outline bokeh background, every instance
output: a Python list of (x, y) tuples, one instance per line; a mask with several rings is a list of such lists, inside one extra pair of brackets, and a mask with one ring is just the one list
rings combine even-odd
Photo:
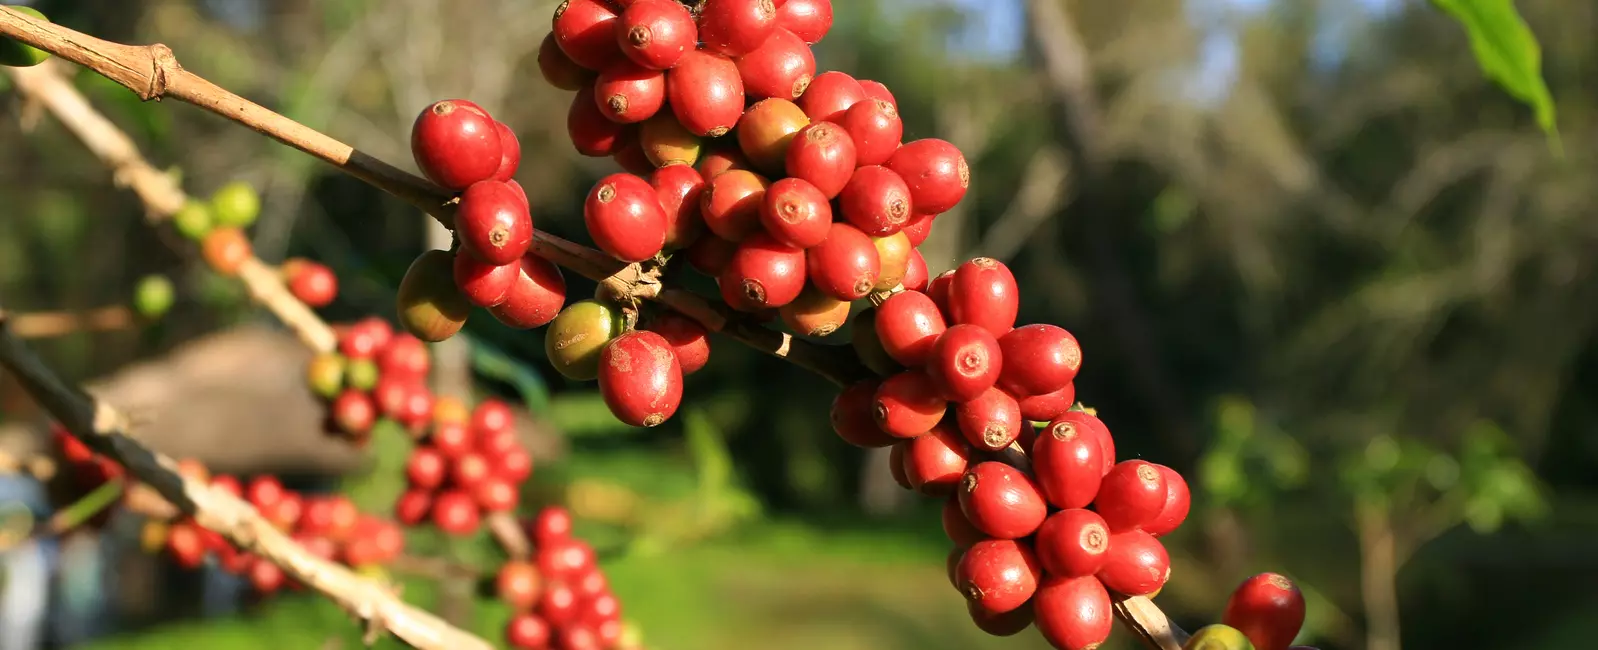
[[(1274, 569), (1299, 579), (1311, 606), (1302, 642), (1325, 648), (1587, 648), (1598, 607), (1598, 464), (1598, 162), (1591, 153), (1598, 128), (1598, 4), (1568, 0), (1517, 2), (1541, 44), (1565, 153), (1557, 157), (1529, 111), (1483, 77), (1460, 25), (1422, 0), (839, 0), (832, 34), (815, 49), (821, 66), (884, 82), (896, 93), (910, 138), (943, 137), (962, 147), (972, 166), (972, 192), (921, 248), (934, 274), (978, 253), (1007, 261), (1023, 286), (1021, 320), (1068, 327), (1086, 349), (1078, 394), (1109, 423), (1123, 455), (1172, 465), (1194, 486), (1193, 517), (1171, 539), (1173, 579), (1156, 601), (1189, 630), (1216, 619), (1232, 587), (1249, 574)], [(1045, 648), (1036, 635), (991, 640), (973, 628), (946, 582), (937, 504), (899, 491), (884, 468), (885, 456), (841, 444), (826, 423), (833, 389), (818, 377), (719, 339), (709, 369), (691, 378), (682, 414), (657, 430), (625, 429), (609, 417), (592, 386), (568, 383), (542, 363), (542, 335), (475, 319), (463, 345), (440, 350), (478, 390), (525, 403), (541, 463), (527, 502), (569, 502), (602, 550), (616, 591), (652, 646), (664, 650)], [(237, 289), (144, 225), (142, 207), (59, 125), (15, 97), (0, 74), (0, 288), (11, 311), (78, 311), (125, 303), (140, 275), (163, 273), (178, 283), (179, 305), (159, 324), (42, 338), (36, 344), (70, 377), (124, 389), (129, 363), (174, 396), (209, 391), (204, 416), (171, 415), (153, 443), (235, 473), (278, 472), (300, 488), (353, 490), (370, 509), (392, 502), (395, 442), (335, 463), (313, 442), (264, 458), (240, 452), (240, 438), (273, 436), (285, 404), (302, 403), (295, 356), (273, 353), (276, 364), (245, 362), (282, 335)], [(520, 173), (540, 228), (582, 241), (581, 197), (614, 163), (575, 156), (563, 131), (569, 95), (543, 85), (533, 59), (555, 3), (545, 0), (39, 0), (54, 21), (119, 42), (166, 42), (190, 70), (408, 169), (408, 126), (433, 99), (467, 97), (516, 129), (525, 152)], [(360, 634), (335, 608), (305, 594), (256, 603), (223, 574), (184, 574), (140, 550), (138, 520), (119, 516), (104, 526), (1, 555), (0, 647), (22, 650), (28, 621), (46, 621), (39, 648), (355, 648)], [(438, 237), (423, 215), (315, 161), (182, 103), (149, 104), (89, 73), (77, 85), (196, 196), (239, 178), (260, 188), (266, 209), (253, 237), (263, 259), (308, 256), (333, 266), (344, 285), (331, 320), (391, 313), (393, 292), (409, 261)], [(455, 589), (407, 583), (406, 596), (497, 637), (504, 610)], [(8, 432), (38, 431), (38, 413), (10, 384), (0, 384)], [(48, 512), (48, 494), (22, 476), (0, 478), (0, 496)], [(574, 297), (593, 286), (570, 277)], [(212, 360), (229, 371), (196, 372)]]

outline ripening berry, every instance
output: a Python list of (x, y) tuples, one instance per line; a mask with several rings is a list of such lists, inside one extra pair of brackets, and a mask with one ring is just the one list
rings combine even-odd
[(546, 325), (557, 316), (565, 302), (566, 284), (560, 268), (552, 262), (529, 251), (519, 262), (519, 272), (504, 301), (498, 305), (489, 308), (489, 312), (500, 322), (512, 328), (529, 329)]
[(798, 106), (786, 99), (773, 98), (762, 100), (745, 110), (737, 125), (736, 135), (740, 148), (751, 163), (762, 172), (769, 174), (779, 174), (784, 170), (787, 152), (797, 132), (809, 125), (810, 120)]
[(845, 113), (857, 103), (867, 99), (864, 91), (856, 79), (845, 73), (838, 71), (830, 71), (818, 75), (814, 78), (806, 91), (798, 100), (798, 104), (813, 121), (822, 122), (841, 123)]
[(1288, 647), (1301, 629), (1305, 616), (1305, 602), (1302, 593), (1290, 579), (1275, 573), (1263, 573), (1245, 580), (1231, 595), (1222, 617), (1223, 623), (1239, 630), (1251, 641), (1257, 650), (1282, 650)]
[(638, 144), (645, 156), (652, 166), (657, 168), (680, 164), (690, 166), (698, 162), (703, 146), (702, 139), (684, 128), (670, 112), (659, 112), (639, 125), (638, 136)]
[(611, 120), (598, 108), (593, 85), (586, 85), (577, 91), (573, 98), (567, 114), (567, 127), (568, 135), (578, 153), (588, 157), (604, 157), (614, 155), (628, 143), (629, 126)]
[(584, 219), (588, 230), (598, 246), (617, 259), (627, 262), (637, 262), (649, 259), (662, 251), (666, 237), (667, 220), (658, 195), (650, 184), (641, 178), (628, 174), (613, 174), (600, 180), (589, 194), (584, 207)]
[(620, 22), (615, 31), (615, 37), (624, 54), (637, 64), (656, 70), (666, 70), (675, 65), (686, 52), (693, 50), (698, 39), (698, 29), (687, 7), (675, 0), (636, 0), (620, 14)]
[(788, 176), (805, 180), (818, 188), (829, 200), (837, 197), (850, 182), (856, 170), (857, 153), (852, 139), (842, 127), (832, 123), (812, 119), (812, 123), (799, 131), (791, 142), (785, 160), (785, 166)]
[(1053, 507), (1071, 509), (1088, 507), (1099, 493), (1103, 478), (1103, 451), (1094, 432), (1089, 428), (1073, 420), (1054, 421), (1040, 433), (1029, 450), (1035, 474), (1046, 498)]
[(407, 331), (426, 342), (438, 342), (452, 337), (463, 327), (472, 307), (453, 279), (453, 257), (448, 251), (433, 250), (422, 253), (411, 265), (400, 283), (397, 300), (399, 322)]
[(560, 49), (578, 65), (589, 70), (601, 70), (613, 61), (622, 56), (622, 51), (616, 40), (615, 33), (619, 16), (607, 0), (564, 0), (553, 13), (552, 32)]
[(885, 165), (900, 175), (908, 185), (916, 210), (927, 213), (941, 213), (952, 209), (965, 196), (970, 180), (970, 171), (964, 156), (954, 145), (940, 139), (923, 139), (905, 144), (897, 149)]
[(683, 384), (681, 367), (669, 342), (655, 332), (633, 331), (617, 337), (602, 351), (598, 378), (601, 395), (613, 414), (624, 423), (639, 427), (655, 427), (674, 415), (681, 402)]
[(594, 71), (583, 68), (576, 63), (560, 49), (553, 32), (546, 34), (540, 45), (537, 57), (537, 63), (542, 77), (550, 84), (559, 90), (575, 91), (591, 84), (596, 76)]
[(952, 496), (969, 467), (972, 451), (963, 437), (951, 423), (941, 423), (929, 432), (904, 443), (903, 469), (909, 483), (916, 491), (931, 496)]
[(818, 246), (828, 239), (833, 223), (833, 216), (829, 201), (821, 192), (808, 182), (798, 178), (784, 178), (773, 183), (764, 193), (760, 213), (760, 221), (766, 232), (782, 242), (796, 248), (807, 249)]
[(874, 401), (880, 382), (873, 380), (864, 380), (856, 383), (844, 389), (834, 400), (830, 412), (830, 422), (835, 433), (848, 444), (863, 448), (877, 448), (892, 445), (900, 440), (883, 431), (874, 416)]
[(1000, 346), (1007, 362), (998, 384), (1017, 397), (1025, 397), (1053, 392), (1071, 383), (1081, 365), (1082, 353), (1076, 339), (1064, 329), (1049, 324), (1034, 324), (1018, 327), (999, 337)]
[(846, 323), (850, 314), (851, 306), (849, 302), (836, 299), (807, 285), (798, 298), (780, 308), (779, 315), (785, 324), (797, 334), (802, 336), (823, 337), (832, 335)]
[(605, 304), (594, 300), (585, 300), (573, 303), (560, 312), (545, 335), (546, 356), (557, 371), (568, 378), (579, 381), (590, 381), (598, 378), (600, 355), (606, 345), (623, 330), (620, 314)]
[(626, 124), (641, 122), (654, 116), (664, 106), (666, 90), (665, 74), (659, 70), (645, 67), (626, 58), (614, 62), (602, 70), (595, 82), (595, 99), (600, 110), (610, 120)]
[(463, 100), (444, 100), (430, 105), (419, 114), (412, 127), (411, 148), (416, 164), (430, 180), (448, 189), (460, 191), (477, 182), (489, 179), (499, 170), (502, 160), (503, 147), (495, 121), (485, 113), (462, 104)]
[(472, 184), (461, 196), (455, 219), (455, 230), (463, 251), (488, 264), (499, 265), (510, 264), (526, 254), (532, 242), (533, 222), (518, 191), (501, 181), (487, 180)]
[(328, 399), (335, 397), (343, 389), (346, 363), (343, 357), (335, 353), (322, 353), (313, 358), (307, 367), (307, 381), (311, 385), (313, 392), (322, 397)]
[(1111, 535), (1102, 518), (1095, 512), (1083, 509), (1066, 509), (1051, 514), (1036, 533), (1035, 548), (1044, 569), (1052, 576), (1073, 577), (1093, 576), (1103, 567)]
[(691, 132), (699, 136), (718, 137), (725, 134), (735, 126), (743, 112), (745, 97), (744, 88), (735, 63), (725, 56), (702, 50), (693, 50), (684, 54), (675, 67), (667, 72), (666, 80), (668, 100), (679, 122)]
[(942, 315), (929, 297), (918, 292), (904, 291), (892, 296), (879, 307), (875, 321), (875, 329), (884, 348), (893, 359), (908, 367), (919, 367), (927, 361), (937, 340), (947, 328)]
[(252, 245), (243, 231), (236, 228), (221, 227), (211, 230), (201, 242), (202, 256), (213, 271), (225, 276), (236, 276), (244, 264), (254, 256)]
[(764, 177), (746, 170), (729, 170), (710, 180), (700, 197), (700, 213), (702, 219), (710, 231), (722, 239), (733, 242), (741, 242), (760, 229), (760, 211), (770, 184)]
[(336, 298), (338, 290), (337, 276), (327, 266), (304, 259), (295, 258), (285, 261), (281, 268), (288, 287), (293, 295), (302, 302), (311, 307), (316, 308), (326, 307)]
[(742, 56), (755, 50), (765, 43), (777, 25), (777, 11), (772, 0), (705, 0), (700, 3), (699, 26), (699, 39), (707, 50), (734, 57)]
[(777, 98), (792, 101), (801, 96), (808, 88), (816, 72), (816, 62), (810, 46), (787, 29), (777, 28), (761, 47), (736, 59), (736, 65), (748, 96), (754, 98)]
[(1163, 545), (1151, 535), (1141, 530), (1129, 530), (1111, 535), (1103, 566), (1096, 575), (1106, 588), (1118, 593), (1130, 596), (1150, 595), (1159, 591), (1164, 585), (1170, 574), (1169, 557)]
[(718, 278), (723, 299), (729, 306), (740, 311), (753, 312), (769, 308), (779, 308), (796, 300), (806, 284), (806, 257), (804, 251), (781, 243), (764, 232), (756, 232), (740, 243)]
[(902, 438), (913, 438), (928, 432), (942, 420), (947, 410), (947, 403), (926, 373), (918, 371), (906, 371), (885, 379), (878, 389), (873, 403), (874, 415), (879, 426), (890, 435)]
[(683, 374), (690, 375), (700, 370), (708, 363), (710, 352), (708, 334), (704, 326), (694, 319), (674, 311), (661, 310), (643, 329), (657, 333), (668, 342), (677, 358)]
[(1062, 650), (1097, 650), (1109, 636), (1115, 619), (1111, 601), (1105, 586), (1095, 577), (1067, 577), (1050, 575), (1043, 579), (1033, 598), (1035, 624), (1046, 640), (1055, 648)]
[(777, 25), (792, 32), (809, 45), (821, 41), (830, 30), (833, 17), (831, 0), (788, 0), (780, 5), (778, 10)]
[(877, 291), (889, 291), (903, 284), (905, 276), (909, 274), (910, 259), (914, 251), (907, 238), (901, 232), (885, 236), (872, 237), (873, 246), (877, 251), (881, 269), (877, 280), (873, 287)]
[(1167, 483), (1158, 466), (1143, 460), (1129, 460), (1117, 464), (1104, 476), (1093, 504), (1114, 532), (1136, 529), (1154, 521), (1163, 508), (1167, 497)]
[(999, 614), (1020, 608), (1032, 598), (1042, 576), (1042, 570), (1035, 555), (1027, 542), (1007, 539), (991, 539), (978, 542), (966, 550), (956, 568), (956, 580), (959, 590), (966, 599), (988, 613)]
[(961, 480), (957, 493), (964, 513), (977, 528), (992, 537), (1000, 539), (1018, 539), (1032, 534), (1043, 522), (1047, 514), (1047, 505), (1035, 481), (1024, 472), (1001, 462), (987, 461), (978, 464), (969, 469)]

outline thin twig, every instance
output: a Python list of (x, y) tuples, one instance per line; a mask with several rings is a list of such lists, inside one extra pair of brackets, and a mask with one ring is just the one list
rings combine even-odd
[(135, 321), (131, 312), (126, 306), (109, 306), (80, 312), (30, 312), (11, 315), (13, 333), (20, 338), (29, 339), (52, 338), (80, 332), (111, 331), (125, 329)]

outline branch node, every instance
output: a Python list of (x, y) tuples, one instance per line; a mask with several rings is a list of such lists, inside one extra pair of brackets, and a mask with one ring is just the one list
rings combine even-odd
[(174, 78), (184, 70), (172, 50), (164, 44), (157, 43), (148, 46), (152, 71), (149, 79), (149, 83), (145, 90), (139, 93), (142, 100), (147, 101), (153, 100), (158, 101), (166, 94), (169, 79)]

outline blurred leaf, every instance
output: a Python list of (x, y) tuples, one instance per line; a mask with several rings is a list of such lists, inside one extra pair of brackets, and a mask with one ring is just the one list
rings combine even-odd
[(1536, 38), (1515, 7), (1512, 0), (1432, 0), (1433, 4), (1450, 14), (1464, 26), (1475, 56), (1485, 75), (1514, 97), (1532, 108), (1539, 126), (1549, 138), (1549, 146), (1558, 154), (1562, 155), (1556, 121), (1555, 104), (1541, 73), (1541, 50)]
[(413, 447), (410, 437), (403, 427), (391, 419), (383, 418), (374, 426), (367, 448), (372, 463), (364, 472), (345, 478), (341, 487), (363, 512), (389, 512), (405, 487), (405, 465)]
[(570, 438), (612, 436), (632, 431), (634, 428), (618, 420), (611, 412), (598, 391), (584, 391), (563, 394), (550, 398), (544, 411), (554, 428)]

